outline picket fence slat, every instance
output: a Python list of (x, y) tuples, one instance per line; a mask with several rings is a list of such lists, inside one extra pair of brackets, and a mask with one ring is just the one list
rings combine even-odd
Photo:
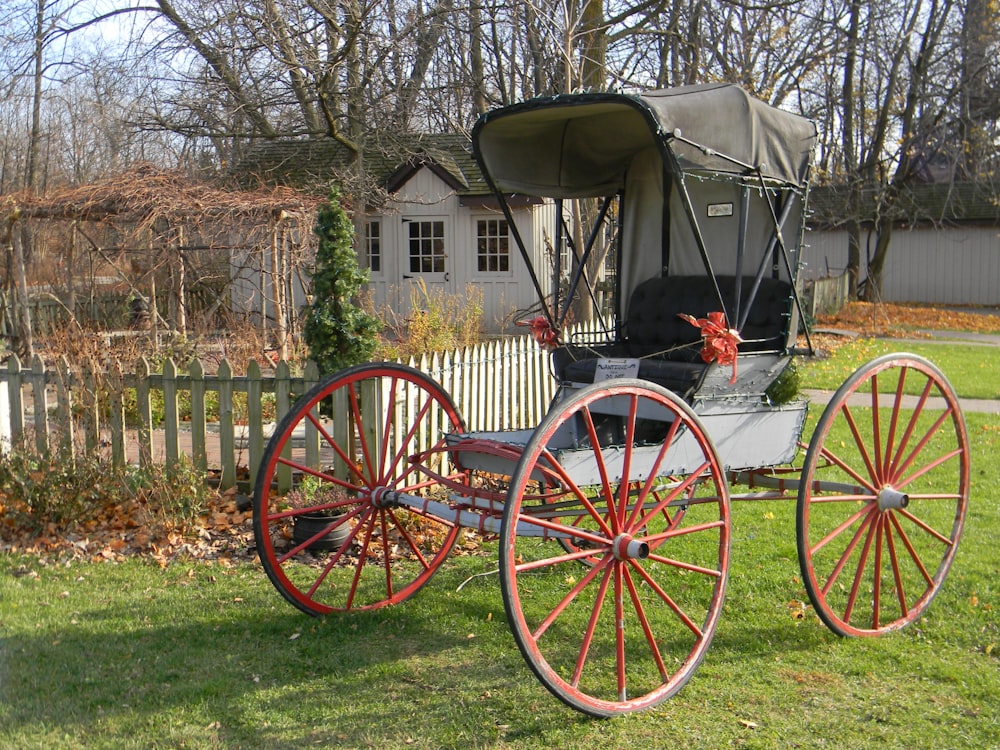
[[(146, 467), (156, 462), (172, 468), (184, 455), (196, 471), (214, 474), (223, 490), (234, 486), (253, 487), (271, 431), (299, 397), (321, 379), (314, 363), (307, 363), (302, 376), (293, 376), (288, 362), (279, 361), (270, 375), (253, 362), (244, 376), (235, 375), (228, 361), (220, 362), (214, 374), (207, 374), (202, 362), (195, 360), (183, 371), (167, 360), (159, 373), (153, 373), (147, 360), (141, 358), (129, 374), (116, 363), (106, 373), (71, 367), (64, 361), (50, 368), (37, 356), (27, 371), (15, 355), (0, 367), (0, 387), (7, 388), (9, 411), (0, 415), (14, 448), (46, 455), (57, 447), (75, 457), (101, 451), (118, 467), (130, 461)], [(527, 336), (488, 342), (409, 360), (409, 364), (437, 381), (452, 398), (470, 431), (532, 429), (540, 422), (555, 394), (556, 384), (551, 372), (550, 354)], [(306, 419), (305, 442), (309, 457), (319, 456), (319, 431)], [(292, 467), (281, 464), (275, 478), (282, 490), (292, 487)], [(246, 394), (245, 409), (237, 419), (236, 394)], [(581, 329), (568, 336), (601, 335), (598, 331)], [(206, 411), (214, 406), (218, 422), (211, 422)], [(273, 399), (273, 409), (264, 409), (267, 399)]]

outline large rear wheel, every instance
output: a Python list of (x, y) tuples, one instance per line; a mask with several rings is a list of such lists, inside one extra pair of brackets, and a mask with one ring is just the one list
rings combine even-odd
[(901, 628), (919, 619), (939, 590), (952, 564), (963, 527), (969, 493), (969, 443), (957, 396), (941, 371), (925, 359), (905, 353), (879, 357), (858, 369), (836, 392), (820, 418), (809, 445), (798, 496), (797, 513), (798, 552), (804, 583), (817, 614), (833, 631), (845, 636), (872, 636)]

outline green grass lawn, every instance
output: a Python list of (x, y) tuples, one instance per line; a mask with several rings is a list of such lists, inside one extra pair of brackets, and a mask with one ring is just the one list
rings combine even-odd
[(730, 585), (724, 613), (706, 660), (680, 693), (652, 711), (607, 721), (591, 720), (564, 707), (533, 678), (508, 631), (496, 575), (475, 576), (495, 570), (495, 556), (454, 557), (411, 602), (373, 613), (312, 620), (285, 603), (256, 564), (175, 564), (163, 569), (149, 562), (69, 564), (0, 555), (0, 748), (292, 748), (315, 747), (438, 748), (738, 747), (743, 748), (1000, 748), (1000, 618), (1000, 424), (997, 417), (968, 414), (972, 448), (972, 496), (961, 548), (944, 588), (923, 619), (902, 632), (879, 639), (842, 639), (827, 631), (809, 611), (799, 620), (805, 595), (796, 561), (794, 502), (735, 503)]
[[(256, 564), (180, 563), (164, 568), (140, 559), (118, 564), (72, 562), (0, 554), (0, 748), (288, 748), (317, 747), (438, 748), (667, 747), (682, 743), (686, 748), (1000, 748), (1000, 620), (1000, 422), (996, 416), (966, 414), (972, 449), (972, 495), (963, 540), (950, 576), (925, 618), (902, 632), (878, 639), (842, 639), (829, 632), (811, 612), (796, 562), (794, 501), (734, 503), (729, 591), (724, 613), (706, 660), (679, 694), (651, 711), (608, 721), (592, 720), (565, 707), (534, 679), (508, 630), (495, 569), (495, 545), (482, 556), (452, 557), (429, 586), (408, 603), (376, 612), (312, 620), (286, 604)], [(1000, 398), (1000, 347), (856, 339), (830, 357), (802, 362), (802, 388), (834, 390), (862, 363), (888, 351), (910, 351), (936, 362), (963, 397)], [(806, 433), (820, 415), (814, 409)]]
[(868, 339), (860, 338), (851, 341), (840, 348), (831, 356), (812, 359), (804, 357), (797, 360), (801, 367), (803, 388), (835, 391), (854, 370), (875, 357), (892, 352), (906, 352), (919, 355), (931, 361), (945, 374), (961, 398), (1000, 399), (1000, 347), (974, 345), (966, 342), (942, 341), (922, 343), (889, 339)]

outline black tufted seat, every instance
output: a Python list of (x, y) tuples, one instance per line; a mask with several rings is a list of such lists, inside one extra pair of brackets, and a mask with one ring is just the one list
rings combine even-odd
[[(656, 277), (641, 283), (632, 294), (622, 343), (599, 353), (609, 357), (641, 357), (639, 377), (656, 382), (679, 393), (685, 393), (697, 385), (705, 366), (701, 359), (701, 331), (678, 315), (682, 313), (701, 319), (719, 308), (710, 277), (705, 276)], [(746, 323), (741, 332), (744, 342), (739, 348), (741, 352), (779, 351), (785, 347), (791, 288), (787, 282), (766, 278), (761, 281)], [(571, 350), (556, 359), (557, 371), (564, 379), (575, 382), (592, 382), (596, 365), (595, 357), (580, 356), (581, 352)], [(729, 311), (733, 310), (734, 276), (719, 276), (718, 281)], [(744, 305), (753, 285), (753, 278), (745, 277), (742, 281), (741, 299)]]

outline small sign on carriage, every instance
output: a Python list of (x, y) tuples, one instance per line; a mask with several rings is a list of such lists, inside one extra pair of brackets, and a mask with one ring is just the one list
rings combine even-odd
[(638, 377), (640, 359), (634, 358), (601, 358), (596, 361), (596, 365), (594, 377), (594, 382), (599, 382), (624, 378), (634, 378)]

